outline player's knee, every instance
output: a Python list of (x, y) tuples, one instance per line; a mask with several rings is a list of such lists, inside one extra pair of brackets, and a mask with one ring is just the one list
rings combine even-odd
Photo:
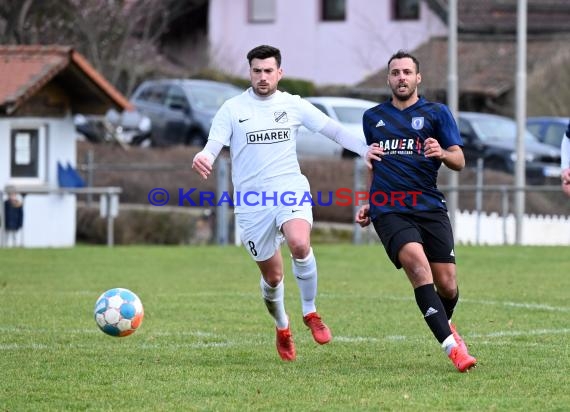
[(429, 266), (425, 266), (420, 264), (404, 264), (404, 269), (408, 277), (414, 288), (429, 283), (433, 283), (432, 273), (431, 273)]
[(275, 287), (279, 285), (283, 278), (283, 273), (280, 271), (269, 271), (265, 273), (264, 272), (263, 277), (264, 281), (271, 287)]
[(306, 258), (310, 253), (311, 250), (310, 245), (308, 242), (293, 242), (289, 244), (291, 255), (294, 259), (296, 259), (301, 260)]
[(438, 284), (437, 283), (436, 288), (439, 294), (445, 298), (450, 299), (452, 299), (457, 295), (458, 291), (457, 286), (455, 282), (451, 283)]
[(458, 287), (455, 271), (451, 270), (440, 270), (437, 267), (433, 274), (434, 282), (439, 294), (449, 299), (454, 298), (457, 293)]

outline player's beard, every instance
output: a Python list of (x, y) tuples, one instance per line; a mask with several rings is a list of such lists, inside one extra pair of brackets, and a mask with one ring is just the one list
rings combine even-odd
[(265, 97), (271, 95), (276, 91), (276, 87), (271, 87), (270, 83), (265, 83), (261, 88), (259, 84), (253, 86), (254, 92), (259, 96)]
[(405, 92), (399, 92), (398, 88), (399, 89), (400, 85), (395, 86), (397, 87), (392, 87), (392, 91), (394, 96), (397, 100), (401, 102), (405, 102), (409, 100), (414, 96), (416, 91), (416, 87), (410, 87), (408, 84)]

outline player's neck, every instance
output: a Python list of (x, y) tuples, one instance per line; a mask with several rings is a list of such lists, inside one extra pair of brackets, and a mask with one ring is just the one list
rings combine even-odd
[(257, 100), (264, 101), (273, 99), (277, 94), (277, 90), (276, 90), (270, 94), (266, 95), (261, 95), (257, 94), (253, 88), (250, 88), (250, 96)]
[(419, 95), (415, 94), (406, 99), (407, 100), (400, 100), (392, 96), (391, 102), (393, 106), (400, 110), (404, 110), (413, 105), (419, 100)]

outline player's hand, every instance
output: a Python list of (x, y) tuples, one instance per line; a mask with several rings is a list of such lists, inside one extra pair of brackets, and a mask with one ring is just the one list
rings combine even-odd
[(561, 174), (562, 190), (569, 198), (570, 196), (570, 168), (565, 168), (567, 169), (562, 170)]
[(357, 223), (363, 228), (367, 226), (371, 223), (371, 220), (369, 216), (369, 204), (368, 204), (361, 206), (355, 216), (355, 223)]
[(383, 155), (383, 150), (378, 143), (374, 143), (369, 146), (369, 150), (367, 151), (365, 159), (364, 159), (366, 164), (369, 169), (372, 169), (372, 160), (380, 161), (382, 160), (381, 156)]
[(561, 180), (563, 184), (570, 184), (570, 168), (565, 168), (567, 169), (563, 169), (561, 173)]
[(212, 171), (212, 165), (210, 160), (207, 155), (206, 155), (199, 151), (194, 157), (192, 165), (192, 169), (204, 179), (208, 178)]
[(443, 157), (443, 150), (438, 142), (435, 138), (429, 137), (424, 141), (424, 152), (425, 156), (429, 158), (433, 158), (442, 159)]

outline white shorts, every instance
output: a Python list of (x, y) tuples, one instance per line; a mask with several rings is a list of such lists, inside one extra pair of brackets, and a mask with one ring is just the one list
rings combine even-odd
[(301, 206), (288, 206), (282, 205), (253, 212), (247, 213), (236, 213), (236, 222), (240, 229), (240, 236), (243, 244), (252, 258), (256, 261), (265, 261), (272, 257), (284, 241), (284, 237), (281, 231), (282, 225), (289, 220), (299, 218), (305, 220), (312, 225), (313, 221), (312, 208), (310, 204), (304, 204)]

